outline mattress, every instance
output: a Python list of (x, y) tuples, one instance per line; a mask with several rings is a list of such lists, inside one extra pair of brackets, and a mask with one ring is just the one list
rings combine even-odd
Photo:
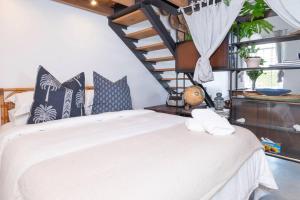
[(166, 200), (225, 199), (233, 194), (232, 190), (243, 184), (237, 184), (241, 176), (248, 178), (249, 184), (239, 189), (240, 197), (234, 199), (244, 199), (260, 184), (273, 189), (277, 188), (276, 184), (266, 162), (259, 142), (251, 132), (241, 127), (236, 127), (236, 133), (230, 136), (221, 137), (213, 136), (203, 133), (196, 133), (188, 131), (184, 124), (186, 118), (143, 110), (137, 110), (103, 114), (49, 122), (37, 125), (15, 126), (8, 125), (0, 128), (0, 200), (51, 200), (55, 199), (68, 200), (86, 199), (90, 200), (103, 199), (109, 200), (122, 199)]

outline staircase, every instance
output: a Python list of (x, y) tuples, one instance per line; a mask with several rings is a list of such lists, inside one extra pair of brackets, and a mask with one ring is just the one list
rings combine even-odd
[[(175, 71), (175, 50), (176, 44), (160, 18), (159, 14), (152, 6), (156, 6), (169, 12), (177, 12), (176, 7), (168, 3), (161, 0), (144, 0), (120, 11), (108, 18), (109, 22), (109, 25), (112, 29), (133, 53), (143, 64), (162, 86), (171, 94), (184, 89), (183, 87), (178, 85), (179, 82), (186, 86), (185, 80), (191, 84), (188, 78), (183, 75), (181, 78)], [(137, 45), (143, 42), (140, 41), (146, 40), (153, 37), (159, 38), (159, 41), (148, 44)], [(128, 30), (137, 25), (146, 22), (150, 25), (149, 26), (132, 31)], [(167, 51), (169, 55), (163, 56), (149, 56), (156, 51)], [(164, 65), (171, 63), (173, 61), (172, 67)], [(177, 85), (173, 85), (175, 81)]]

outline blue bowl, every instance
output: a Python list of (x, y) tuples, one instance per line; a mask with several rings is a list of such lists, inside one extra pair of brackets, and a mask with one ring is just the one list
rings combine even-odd
[(278, 96), (285, 95), (291, 92), (291, 90), (285, 89), (275, 89), (267, 88), (264, 88), (260, 89), (256, 89), (257, 92), (264, 95), (271, 96)]

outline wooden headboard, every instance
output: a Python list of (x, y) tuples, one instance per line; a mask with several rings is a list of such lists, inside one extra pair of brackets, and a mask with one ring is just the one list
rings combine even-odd
[[(0, 104), (1, 122), (0, 126), (9, 122), (9, 110), (14, 109), (15, 106), (14, 103), (6, 101), (8, 98), (13, 96), (18, 93), (28, 92), (30, 91), (34, 91), (34, 88), (0, 88)], [(86, 90), (92, 90), (95, 88), (92, 86), (88, 86), (87, 85)]]

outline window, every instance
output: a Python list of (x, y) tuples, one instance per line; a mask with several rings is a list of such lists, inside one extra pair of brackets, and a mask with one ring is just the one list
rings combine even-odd
[[(257, 80), (256, 84), (256, 88), (282, 88), (283, 86), (283, 80), (282, 82), (278, 82), (278, 70), (266, 70)], [(277, 49), (277, 45), (275, 44), (265, 44), (263, 45), (259, 45), (255, 46), (260, 50), (257, 53), (257, 55), (263, 58), (265, 62), (262, 66), (263, 67), (268, 67), (273, 64), (277, 64), (278, 62)], [(252, 82), (249, 78), (246, 73), (244, 74), (245, 78), (245, 87), (250, 88), (251, 88)]]

